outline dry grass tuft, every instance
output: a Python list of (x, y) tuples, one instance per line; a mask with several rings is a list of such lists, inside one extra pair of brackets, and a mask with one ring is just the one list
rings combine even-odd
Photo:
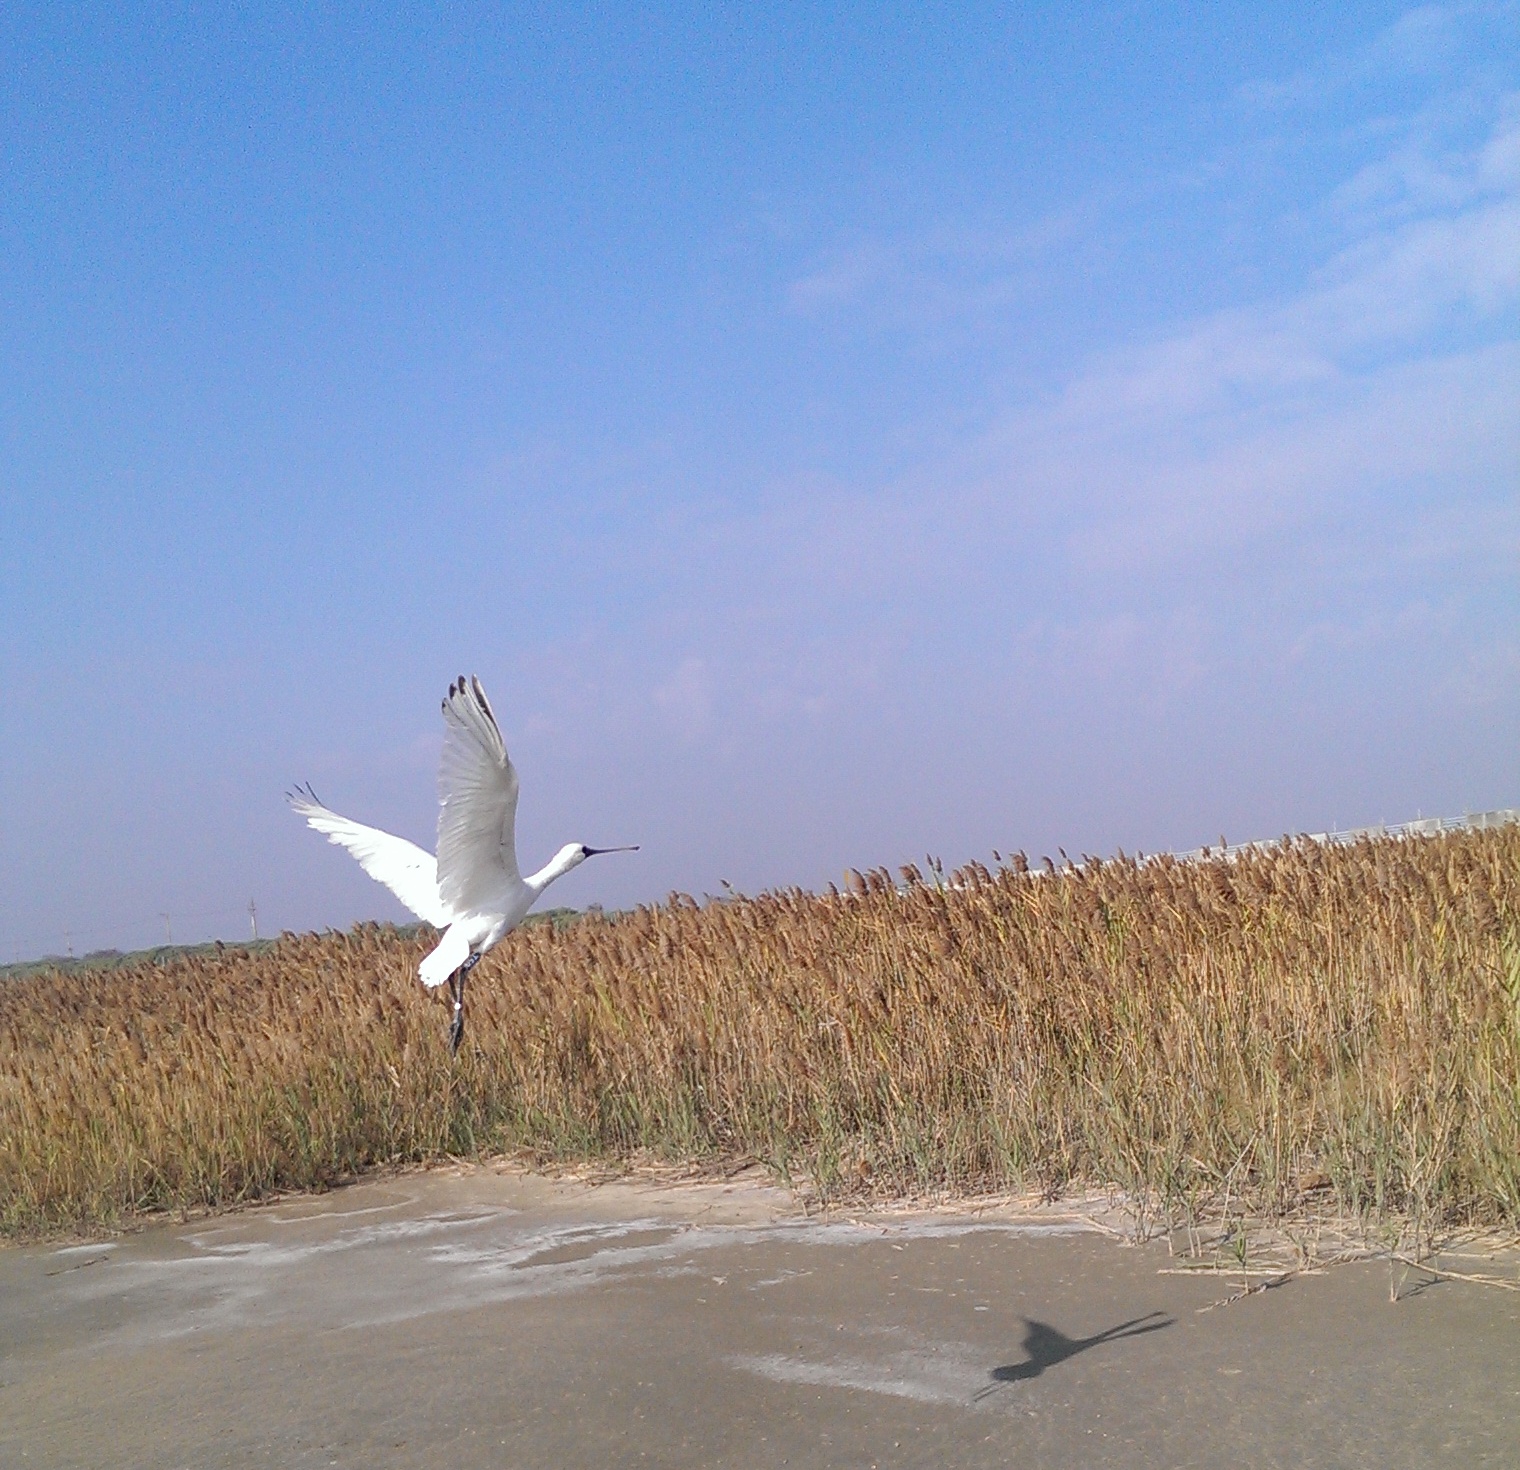
[(1235, 1207), (1282, 1216), (1309, 1201), (1366, 1217), (1410, 1216), (1434, 1223), (1520, 1225), (1520, 827), (1336, 847), (1303, 842), (1229, 861), (1092, 861), (1050, 876), (970, 865), (942, 887), (905, 868), (905, 893), (882, 870), (853, 877), (848, 895), (784, 892), (703, 907), (677, 895), (663, 908), (519, 930), (475, 972), (466, 1047), (450, 1064), (443, 1006), (417, 986), (414, 967), (430, 940), (376, 927), (106, 973), (26, 978), (0, 986), (0, 1227), (12, 1234), (109, 1223), (152, 1208), (224, 1205), (282, 1189), (320, 1187), (375, 1164), (509, 1150), (547, 1159), (760, 1159), (785, 1179), (803, 1173), (826, 1195), (1114, 1184), (1188, 1221)]

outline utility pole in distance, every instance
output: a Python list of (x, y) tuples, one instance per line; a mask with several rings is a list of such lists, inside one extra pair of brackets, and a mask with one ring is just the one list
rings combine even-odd
[(172, 947), (173, 943), (170, 916), (169, 912), (161, 912), (160, 916), (165, 921), (166, 944)]
[(257, 943), (258, 937), (256, 904), (254, 900), (250, 899), (248, 910), (250, 918), (252, 940)]

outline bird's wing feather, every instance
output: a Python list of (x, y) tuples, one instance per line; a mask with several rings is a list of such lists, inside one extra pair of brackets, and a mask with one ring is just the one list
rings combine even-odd
[(521, 881), (515, 851), (515, 818), (519, 789), (518, 775), (508, 756), (497, 724), (479, 680), (460, 677), (443, 703), (446, 732), (439, 777), (440, 812), (438, 822), (438, 888), (443, 902), (459, 913), (490, 911)]
[(408, 909), (436, 927), (447, 927), (453, 916), (440, 898), (435, 858), (407, 840), (361, 824), (341, 816), (324, 807), (310, 790), (288, 793), (289, 804), (312, 828), (349, 851), (368, 875), (387, 886)]

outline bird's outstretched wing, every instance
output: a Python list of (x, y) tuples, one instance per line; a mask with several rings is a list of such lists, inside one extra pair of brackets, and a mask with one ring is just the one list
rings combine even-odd
[(287, 799), (294, 811), (334, 844), (344, 847), (355, 857), (367, 874), (388, 887), (407, 908), (434, 927), (445, 928), (454, 917), (439, 897), (436, 860), (421, 848), (404, 839), (347, 819), (324, 807), (309, 787), (287, 793)]
[(438, 822), (438, 887), (441, 900), (458, 913), (489, 911), (521, 880), (515, 852), (515, 817), (520, 783), (479, 680), (460, 677), (442, 704), (446, 730), (439, 777), (440, 812)]

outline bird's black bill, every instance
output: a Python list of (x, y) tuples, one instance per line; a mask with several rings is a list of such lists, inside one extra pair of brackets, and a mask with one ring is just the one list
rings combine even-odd
[(611, 847), (603, 849), (596, 849), (587, 847), (585, 850), (587, 857), (606, 853), (626, 851), (635, 851), (640, 850), (638, 845)]

